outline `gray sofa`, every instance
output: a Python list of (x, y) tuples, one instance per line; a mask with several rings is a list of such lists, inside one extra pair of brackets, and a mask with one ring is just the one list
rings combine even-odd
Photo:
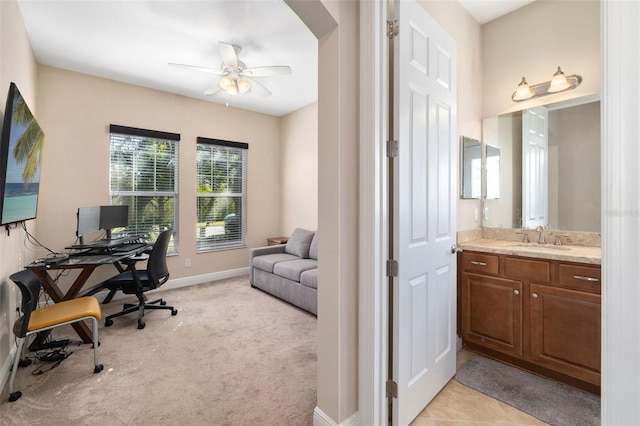
[(252, 287), (258, 288), (307, 311), (317, 316), (317, 283), (318, 279), (317, 261), (318, 257), (317, 242), (317, 232), (296, 228), (286, 244), (265, 247), (255, 248), (250, 251), (250, 283)]

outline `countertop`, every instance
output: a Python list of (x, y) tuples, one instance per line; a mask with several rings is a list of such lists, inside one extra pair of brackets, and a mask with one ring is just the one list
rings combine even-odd
[(601, 247), (588, 246), (568, 245), (557, 246), (552, 244), (524, 243), (516, 241), (506, 240), (482, 239), (478, 239), (458, 244), (458, 248), (464, 250), (504, 254), (547, 259), (601, 265)]

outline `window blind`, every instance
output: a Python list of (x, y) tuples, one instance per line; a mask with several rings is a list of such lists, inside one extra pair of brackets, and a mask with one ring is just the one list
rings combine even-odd
[(170, 247), (170, 251), (177, 250), (177, 216), (178, 184), (177, 180), (178, 164), (177, 142), (180, 137), (175, 134), (111, 125), (110, 150), (110, 191), (112, 204), (125, 204), (129, 206), (129, 224), (127, 228), (118, 231), (131, 235), (143, 235), (153, 239), (163, 230), (170, 227), (174, 229), (174, 240)]
[(246, 165), (248, 144), (236, 142), (198, 137), (197, 142), (197, 251), (203, 251), (227, 249), (246, 246)]

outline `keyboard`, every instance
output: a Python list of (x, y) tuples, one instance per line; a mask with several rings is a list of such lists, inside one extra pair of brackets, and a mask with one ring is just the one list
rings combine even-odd
[(94, 255), (79, 255), (70, 257), (65, 263), (69, 265), (80, 264), (98, 264), (107, 263), (112, 260), (112, 256), (105, 254), (96, 254)]
[(126, 243), (128, 244), (123, 244), (117, 247), (112, 250), (114, 253), (121, 253), (128, 252), (144, 248), (148, 246), (148, 244), (144, 243)]

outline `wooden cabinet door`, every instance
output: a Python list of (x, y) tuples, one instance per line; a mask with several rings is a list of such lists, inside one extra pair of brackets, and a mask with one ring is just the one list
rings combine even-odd
[(462, 339), (512, 355), (522, 356), (522, 294), (523, 286), (522, 282), (477, 274), (466, 273), (462, 275)]
[(531, 358), (540, 365), (596, 385), (600, 385), (601, 295), (542, 285), (530, 284), (531, 345)]

